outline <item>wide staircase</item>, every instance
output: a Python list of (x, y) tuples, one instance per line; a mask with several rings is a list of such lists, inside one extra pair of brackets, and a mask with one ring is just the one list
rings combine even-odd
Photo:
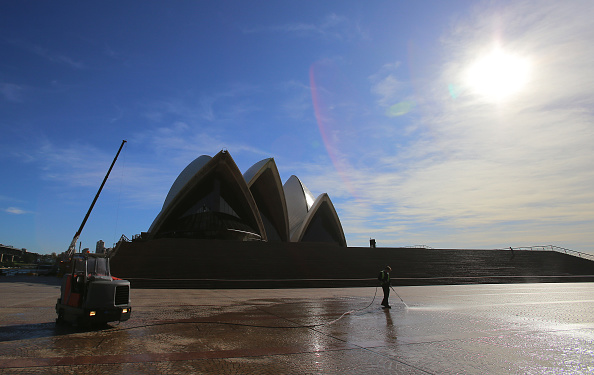
[(576, 253), (570, 255), (557, 248), (549, 247), (488, 250), (405, 248), (371, 248), (353, 247), (345, 248), (319, 243), (274, 243), (176, 239), (161, 239), (150, 241), (137, 241), (120, 243), (111, 260), (112, 275), (130, 280), (133, 287), (162, 288), (271, 288), (377, 286), (377, 274), (386, 264), (392, 267), (393, 285), (417, 285), (483, 283), (562, 282), (594, 281), (594, 260), (589, 259), (587, 254)]

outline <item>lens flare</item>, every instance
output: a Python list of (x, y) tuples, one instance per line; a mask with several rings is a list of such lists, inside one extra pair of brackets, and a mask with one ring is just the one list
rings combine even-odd
[(403, 101), (390, 106), (386, 111), (386, 115), (389, 117), (396, 117), (404, 115), (408, 113), (414, 108), (415, 104), (414, 102), (410, 101)]
[(316, 121), (326, 150), (334, 166), (345, 186), (351, 195), (356, 197), (355, 190), (350, 178), (353, 168), (348, 160), (349, 151), (356, 149), (354, 143), (358, 143), (357, 130), (353, 123), (352, 118), (356, 116), (352, 112), (356, 108), (349, 89), (347, 80), (342, 77), (337, 73), (338, 69), (331, 61), (321, 61), (312, 64), (309, 71), (311, 92)]

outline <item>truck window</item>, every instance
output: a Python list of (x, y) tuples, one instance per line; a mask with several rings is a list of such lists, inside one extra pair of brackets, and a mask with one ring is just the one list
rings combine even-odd
[(96, 258), (88, 257), (87, 270), (88, 275), (97, 277), (102, 276), (109, 276), (109, 271), (107, 265), (107, 259), (103, 258)]
[(95, 276), (96, 274), (95, 270), (96, 264), (96, 259), (94, 258), (89, 257), (87, 261), (87, 274), (90, 276)]
[(85, 260), (82, 258), (78, 257), (74, 259), (74, 273), (79, 274), (84, 274), (85, 270)]
[(107, 259), (103, 258), (97, 258), (96, 261), (95, 275), (98, 276), (109, 276), (109, 272), (107, 268)]

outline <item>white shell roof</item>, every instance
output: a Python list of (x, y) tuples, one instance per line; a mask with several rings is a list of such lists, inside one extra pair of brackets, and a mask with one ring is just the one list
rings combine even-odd
[(201, 179), (197, 178), (203, 169), (208, 168), (207, 173), (222, 173), (235, 191), (245, 210), (249, 211), (245, 217), (262, 238), (266, 240), (264, 227), (255, 202), (242, 176), (233, 159), (227, 151), (220, 151), (214, 158), (204, 154), (191, 162), (180, 174), (174, 182), (166, 198), (162, 209), (153, 222), (149, 229), (149, 233), (157, 233), (165, 220), (167, 220), (174, 206), (178, 205), (192, 189), (200, 184)]
[[(248, 187), (254, 196), (259, 209), (266, 218), (270, 221), (272, 226), (282, 241), (289, 241), (289, 227), (285, 194), (279, 173), (274, 158), (266, 158), (256, 163), (246, 171), (243, 175)], [(263, 185), (257, 182), (262, 181)]]
[[(286, 240), (293, 242), (301, 241), (322, 206), (328, 206), (330, 216), (336, 225), (335, 229), (340, 246), (347, 246), (340, 221), (333, 205), (326, 193), (320, 195), (316, 199), (307, 187), (303, 184), (299, 178), (293, 175), (281, 186), (280, 177), (273, 158), (266, 158), (251, 166), (242, 176), (232, 158), (228, 154), (226, 163), (233, 166), (229, 172), (224, 172), (236, 179), (233, 186), (241, 187), (240, 191), (245, 197), (245, 201), (250, 207), (251, 212), (256, 216), (255, 222), (262, 233), (262, 238), (266, 240), (264, 228), (256, 203), (249, 189), (252, 185), (258, 181), (266, 170), (272, 170), (274, 177), (272, 183), (268, 176), (265, 185), (271, 188), (277, 186), (277, 190), (281, 195), (281, 202), (275, 204), (286, 205), (286, 209), (280, 208), (282, 216), (286, 216), (284, 220), (278, 217), (278, 212), (274, 210), (270, 212), (277, 212), (274, 222), (283, 224), (276, 229), (281, 231), (288, 225), (289, 236)], [(151, 226), (149, 232), (153, 231), (156, 224), (165, 220), (161, 217), (171, 210), (170, 205), (178, 204), (180, 193), (190, 188), (185, 186), (214, 158), (208, 155), (202, 155), (190, 163), (179, 175), (172, 185), (165, 200), (161, 211)], [(324, 208), (325, 216), (329, 212)], [(220, 158), (219, 152), (215, 158)], [(240, 180), (236, 177), (244, 178)], [(262, 187), (257, 190), (261, 191)]]
[(163, 209), (169, 205), (174, 198), (182, 189), (193, 176), (205, 165), (213, 158), (207, 155), (202, 155), (190, 163), (186, 167), (179, 175), (172, 185), (167, 195), (163, 205)]
[(293, 234), (291, 238), (291, 242), (300, 242), (307, 231), (313, 220), (320, 210), (323, 204), (326, 204), (331, 216), (337, 227), (337, 232), (336, 234), (339, 238), (339, 246), (346, 246), (346, 241), (340, 220), (332, 203), (327, 193), (323, 193), (318, 196), (305, 217), (300, 226)]
[(243, 175), (244, 178), (249, 187), (253, 181), (252, 180), (262, 171), (262, 167), (264, 166), (271, 161), (273, 161), (273, 158), (266, 158), (256, 163), (249, 168)]
[(290, 235), (292, 239), (295, 232), (299, 229), (309, 210), (312, 206), (315, 200), (314, 196), (304, 184), (293, 174), (285, 183), (283, 187), (287, 204), (287, 207)]

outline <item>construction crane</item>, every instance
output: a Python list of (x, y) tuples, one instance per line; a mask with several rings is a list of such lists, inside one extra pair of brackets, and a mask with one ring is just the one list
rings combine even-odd
[(61, 324), (67, 322), (81, 325), (100, 324), (112, 321), (124, 321), (129, 319), (131, 314), (130, 293), (130, 281), (122, 280), (111, 276), (110, 271), (109, 258), (108, 254), (92, 254), (87, 251), (80, 253), (76, 253), (76, 244), (95, 204), (126, 141), (124, 139), (93, 201), (61, 262), (61, 272), (63, 276), (60, 294), (55, 307), (57, 315), (56, 323)]
[(128, 141), (123, 140), (104, 178), (102, 183), (91, 204), (78, 230), (75, 234), (69, 247), (65, 255), (66, 255), (65, 260), (69, 260), (76, 251), (76, 244), (87, 221), (89, 217), (108, 178), (124, 145)]

